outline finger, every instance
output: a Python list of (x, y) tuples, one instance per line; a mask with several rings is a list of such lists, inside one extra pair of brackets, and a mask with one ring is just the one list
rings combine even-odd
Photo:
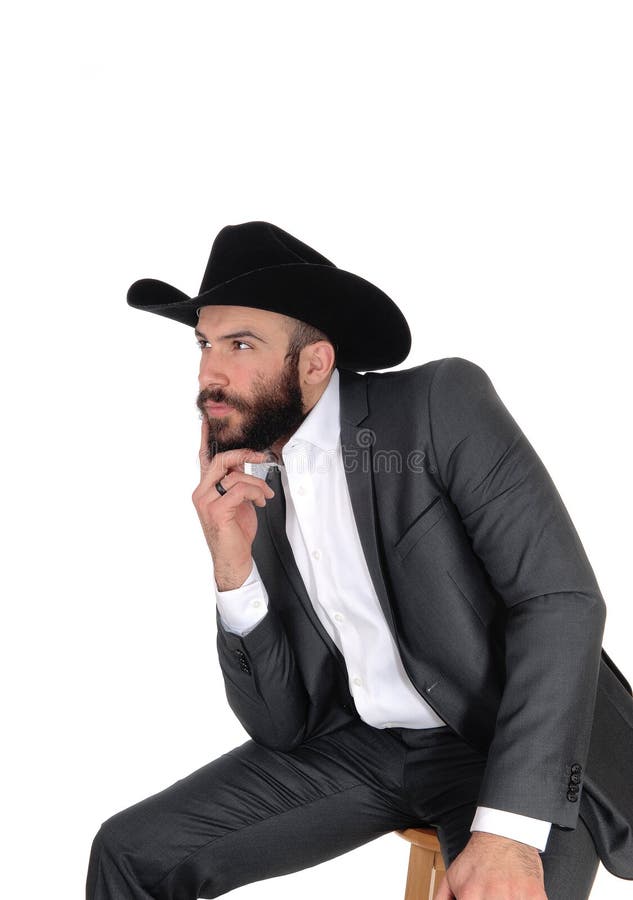
[[(248, 483), (254, 488), (259, 489), (266, 499), (271, 499), (276, 493), (265, 480), (258, 477), (245, 474), (235, 470), (214, 481), (205, 480), (197, 487), (192, 496), (195, 503), (199, 505), (217, 502), (240, 483)], [(220, 481), (225, 490), (222, 494), (216, 487)]]
[[(219, 479), (226, 491), (234, 489), (237, 484), (242, 483), (250, 484), (255, 487), (258, 487), (271, 496), (274, 495), (274, 491), (267, 483), (264, 479), (234, 469)], [(217, 481), (213, 483), (209, 483), (207, 488), (211, 494), (219, 494), (216, 488)]]
[(200, 463), (201, 477), (200, 484), (217, 481), (233, 469), (238, 469), (246, 462), (261, 462), (265, 459), (266, 454), (257, 450), (251, 450), (247, 447), (241, 447), (237, 450), (225, 450), (221, 453), (216, 453), (212, 460), (207, 461), (206, 466), (202, 464), (202, 458)]
[(204, 411), (201, 415), (201, 437), (200, 452), (208, 449), (208, 419)]
[(454, 900), (454, 895), (450, 889), (446, 875), (445, 874), (437, 892), (435, 895), (435, 900)]
[(208, 441), (209, 429), (208, 420), (206, 415), (203, 411), (201, 419), (201, 439), (199, 451), (199, 459), (201, 468), (201, 472), (206, 470), (210, 462), (208, 450)]
[[(218, 495), (218, 501), (222, 501), (223, 507), (228, 511), (237, 507), (246, 500), (250, 500), (259, 506), (265, 506), (267, 498), (263, 489), (256, 485), (247, 484), (242, 481), (236, 484), (222, 496)], [(268, 487), (265, 483), (263, 487)]]
[[(241, 448), (237, 451), (224, 451), (224, 453), (217, 453), (211, 458), (209, 451), (209, 420), (207, 415), (203, 412), (201, 417), (200, 436), (200, 448), (198, 452), (198, 458), (200, 462), (200, 475), (202, 476), (208, 472), (210, 466), (220, 458), (225, 457), (227, 453), (251, 452), (255, 454), (255, 451), (249, 451), (247, 447)], [(253, 461), (261, 462), (260, 457), (266, 455), (258, 452)], [(228, 464), (225, 468), (227, 472), (229, 468)]]

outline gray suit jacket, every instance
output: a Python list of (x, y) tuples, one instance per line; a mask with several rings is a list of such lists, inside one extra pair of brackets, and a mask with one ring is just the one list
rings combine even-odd
[[(606, 609), (596, 578), (568, 513), (543, 463), (500, 399), (484, 369), (465, 359), (453, 356), (401, 371), (362, 374), (340, 369), (341, 437), (346, 475), (359, 534), (374, 586), (409, 677), (427, 702), (466, 742), (489, 755), (478, 803), (549, 821), (573, 829), (580, 813), (589, 826), (606, 868), (620, 877), (633, 878), (633, 700), (629, 684), (600, 648)], [(343, 724), (355, 714), (343, 658), (316, 616), (286, 537), (284, 492), (279, 485), (274, 498), (257, 511), (259, 526), (252, 553), (269, 595), (269, 613), (244, 637), (226, 632), (217, 616), (219, 656), (230, 706), (253, 739), (269, 747), (291, 750), (310, 737)]]

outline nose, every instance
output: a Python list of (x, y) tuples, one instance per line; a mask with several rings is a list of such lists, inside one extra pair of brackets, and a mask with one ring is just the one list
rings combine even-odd
[(229, 383), (229, 379), (221, 367), (219, 359), (209, 352), (202, 354), (198, 378), (200, 390), (216, 387), (224, 387)]

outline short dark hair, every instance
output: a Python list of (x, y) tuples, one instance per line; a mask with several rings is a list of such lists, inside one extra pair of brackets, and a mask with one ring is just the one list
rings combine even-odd
[(336, 368), (338, 346), (325, 332), (301, 320), (292, 317), (284, 316), (285, 320), (285, 326), (288, 333), (288, 349), (285, 357), (291, 359), (296, 366), (301, 351), (304, 347), (312, 343), (323, 340), (327, 341), (332, 344), (334, 351), (334, 359), (333, 368)]

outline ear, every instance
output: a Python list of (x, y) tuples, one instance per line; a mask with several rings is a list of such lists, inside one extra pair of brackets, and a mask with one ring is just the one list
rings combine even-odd
[(317, 385), (322, 383), (328, 379), (334, 366), (335, 360), (335, 354), (333, 345), (329, 341), (321, 340), (305, 346), (301, 352), (299, 362), (299, 373), (302, 382)]

